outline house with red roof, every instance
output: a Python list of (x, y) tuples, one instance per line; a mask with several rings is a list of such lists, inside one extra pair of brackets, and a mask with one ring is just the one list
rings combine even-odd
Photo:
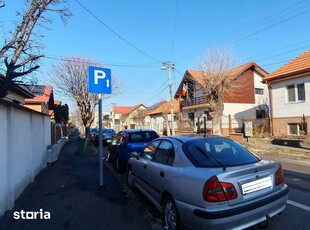
[[(269, 103), (268, 88), (262, 81), (264, 77), (268, 75), (268, 72), (254, 62), (250, 62), (229, 70), (230, 75), (229, 76), (233, 78), (231, 86), (224, 96), (224, 107), (223, 116), (221, 122), (221, 127), (222, 135), (227, 136), (235, 132), (241, 132), (245, 121), (252, 121), (254, 126), (261, 126), (263, 122), (263, 118), (268, 118), (269, 114)], [(212, 121), (210, 115), (210, 111), (209, 107), (210, 99), (202, 90), (203, 78), (203, 72), (195, 70), (187, 70), (184, 75), (175, 94), (175, 98), (179, 101), (179, 105), (181, 113), (180, 119), (184, 121), (185, 126), (192, 127), (196, 132), (205, 131), (212, 133)]]
[[(171, 105), (170, 101), (163, 101), (159, 103), (158, 102), (157, 106), (151, 109), (148, 109), (148, 119), (149, 127), (154, 130), (159, 134), (163, 134), (166, 129), (168, 124), (170, 128), (170, 131), (172, 126), (171, 121)], [(180, 113), (179, 106), (179, 102), (175, 99), (174, 98), (173, 102), (174, 126), (176, 130), (178, 128), (177, 123), (179, 116), (179, 111)]]
[(53, 89), (51, 86), (39, 85), (27, 85), (26, 87), (36, 96), (34, 97), (25, 99), (25, 107), (27, 107), (31, 109), (42, 113), (49, 114), (49, 110), (53, 110), (54, 102)]
[(137, 104), (139, 105), (131, 106), (114, 106), (112, 107), (111, 116), (112, 120), (111, 124), (111, 128), (115, 129), (115, 131), (119, 131), (125, 129), (129, 129), (142, 128), (144, 125), (144, 119), (147, 114), (146, 111), (147, 111), (147, 107), (142, 104)]
[(263, 78), (264, 80), (269, 87), (271, 107), (272, 134), (276, 136), (298, 136), (306, 134), (309, 134), (310, 130), (310, 60), (310, 49), (300, 55), (278, 69)]

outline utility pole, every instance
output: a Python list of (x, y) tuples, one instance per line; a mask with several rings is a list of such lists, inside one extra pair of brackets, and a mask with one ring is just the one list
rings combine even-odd
[(172, 71), (174, 68), (175, 64), (170, 61), (169, 61), (161, 63), (163, 64), (161, 68), (163, 70), (168, 70), (169, 76), (169, 84), (170, 100), (171, 118), (171, 127), (172, 135), (175, 135), (174, 120), (174, 108), (173, 103), (172, 86)]

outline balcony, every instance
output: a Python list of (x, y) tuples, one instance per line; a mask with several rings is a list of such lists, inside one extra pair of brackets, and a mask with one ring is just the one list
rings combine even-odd
[(180, 102), (180, 109), (182, 109), (186, 107), (201, 105), (208, 104), (210, 101), (210, 97), (200, 96), (201, 97), (197, 97), (186, 100)]

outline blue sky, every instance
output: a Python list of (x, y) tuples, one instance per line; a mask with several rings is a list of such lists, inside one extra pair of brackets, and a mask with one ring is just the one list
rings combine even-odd
[[(186, 69), (199, 69), (198, 62), (206, 49), (216, 46), (228, 46), (232, 47), (234, 57), (238, 60), (240, 65), (252, 61), (271, 72), (303, 52), (310, 48), (310, 0), (191, 0), (116, 0), (110, 1), (90, 0), (69, 0), (69, 6), (73, 15), (69, 20), (67, 25), (63, 25), (60, 19), (53, 15), (54, 23), (50, 26), (52, 30), (39, 29), (45, 37), (41, 40), (45, 46), (45, 51), (46, 58), (42, 59), (43, 67), (36, 73), (41, 83), (45, 83), (52, 63), (63, 57), (84, 56), (102, 63), (112, 71), (112, 76), (116, 76), (125, 89), (124, 93), (115, 96), (103, 102), (103, 110), (109, 111), (113, 102), (119, 105), (134, 105), (142, 103), (149, 106), (163, 99), (169, 100), (168, 79), (168, 72), (160, 69), (163, 61), (171, 61), (175, 63), (175, 70), (173, 74), (173, 94), (180, 82)], [(12, 29), (11, 21), (18, 20), (15, 13), (22, 5), (23, 1), (19, 0), (6, 1), (6, 7), (0, 10), (0, 28), (1, 32)], [(56, 99), (62, 99), (61, 95), (55, 95)], [(63, 103), (70, 103), (63, 98)]]

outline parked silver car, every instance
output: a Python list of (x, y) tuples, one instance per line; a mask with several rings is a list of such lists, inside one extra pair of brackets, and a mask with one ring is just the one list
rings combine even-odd
[(234, 141), (223, 137), (211, 135), (204, 136), (200, 135), (165, 137), (156, 139), (147, 145), (145, 149), (131, 158), (128, 163), (128, 174), (127, 179), (129, 187), (135, 187), (148, 197), (163, 214), (163, 219), (166, 229), (178, 229), (182, 226), (198, 229), (243, 229), (263, 222), (268, 223), (268, 219), (280, 213), (284, 210), (289, 190), (284, 181), (283, 169), (279, 163), (267, 160), (263, 160)]

